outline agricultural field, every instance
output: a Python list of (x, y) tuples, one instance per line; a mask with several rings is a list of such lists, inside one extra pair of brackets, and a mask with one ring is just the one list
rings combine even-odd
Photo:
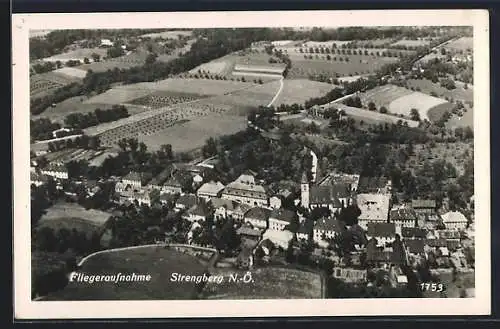
[[(394, 63), (398, 61), (398, 59), (394, 57), (374, 57), (359, 55), (332, 55), (332, 59), (331, 61), (320, 59), (304, 59), (302, 53), (300, 56), (296, 56), (296, 58), (292, 58), (292, 66), (287, 77), (292, 78), (306, 78), (310, 75), (322, 74), (326, 74), (332, 77), (337, 77), (353, 75), (367, 74), (372, 73), (379, 69), (384, 65), (390, 63)], [(349, 58), (348, 63), (343, 59)], [(339, 61), (341, 57), (343, 61)]]
[(198, 66), (189, 72), (194, 74), (199, 72), (199, 70), (205, 71), (213, 74), (228, 75), (232, 74), (235, 66), (238, 65), (257, 66), (272, 69), (283, 69), (285, 65), (282, 63), (269, 63), (269, 58), (272, 57), (265, 53), (250, 51), (241, 52), (242, 55), (235, 53), (230, 54), (205, 64)]
[(417, 40), (404, 39), (398, 40), (398, 41), (391, 44), (391, 46), (401, 46), (414, 47), (427, 46), (430, 44), (431, 40), (427, 38), (426, 38), (415, 39)]
[(181, 152), (190, 151), (202, 147), (208, 138), (212, 137), (216, 138), (225, 135), (233, 134), (247, 128), (247, 119), (245, 116), (227, 115), (217, 115), (213, 114), (205, 116), (191, 119), (191, 120), (179, 123), (159, 131), (154, 134), (146, 136), (139, 135), (139, 140), (145, 143), (150, 150), (157, 150), (163, 144), (172, 144), (172, 149), (176, 152)]
[(157, 38), (168, 39), (178, 39), (178, 36), (181, 35), (185, 37), (188, 37), (192, 35), (192, 31), (188, 30), (178, 30), (176, 31), (165, 31), (146, 34), (140, 36), (140, 37), (145, 38), (149, 38), (153, 39), (153, 40)]
[(101, 56), (101, 58), (105, 57), (107, 50), (103, 48), (81, 48), (75, 50), (56, 55), (42, 59), (45, 61), (51, 61), (53, 62), (58, 61), (65, 62), (69, 60), (80, 60), (82, 63), (86, 56), (92, 62), (92, 54), (95, 53)]
[[(274, 106), (278, 106), (281, 104), (291, 104), (295, 103), (302, 104), (307, 100), (314, 97), (319, 97), (324, 95), (333, 89), (333, 87), (331, 84), (319, 82), (304, 79), (300, 79), (292, 80), (286, 79), (282, 81), (284, 84), (283, 88), (273, 104)], [(278, 90), (276, 89), (269, 87), (269, 89)]]
[(411, 79), (406, 81), (408, 87), (427, 94), (435, 93), (438, 97), (455, 101), (458, 100), (462, 101), (464, 104), (473, 101), (473, 86), (469, 84), (466, 89), (456, 84), (457, 88), (449, 90), (439, 85), (439, 83), (433, 83), (432, 81), (425, 79)]
[[(58, 122), (62, 124), (64, 122), (64, 118), (69, 114), (74, 113), (86, 113), (91, 112), (98, 108), (103, 110), (112, 108), (112, 104), (119, 104), (117, 103), (88, 103), (89, 98), (86, 96), (75, 96), (67, 99), (59, 103), (57, 103), (55, 107), (49, 107), (43, 112), (37, 115), (31, 115), (31, 119), (47, 118), (53, 121)], [(129, 114), (137, 113), (137, 109), (132, 108), (127, 106), (128, 111), (129, 109)]]
[(48, 73), (37, 74), (30, 76), (30, 97), (42, 97), (47, 95), (51, 93), (55, 90), (59, 88), (74, 82), (80, 81), (82, 79), (76, 77), (65, 74), (53, 72), (46, 72)]
[(42, 217), (38, 223), (37, 229), (44, 227), (49, 227), (57, 231), (63, 228), (70, 230), (75, 229), (78, 231), (85, 232), (89, 235), (100, 230), (106, 222), (112, 215), (109, 213), (93, 209), (89, 209), (87, 210), (79, 205), (74, 203), (57, 203), (48, 209), (46, 213)]
[(455, 52), (459, 52), (461, 51), (466, 52), (467, 50), (471, 50), (472, 52), (473, 46), (473, 38), (471, 37), (462, 37), (448, 43), (444, 45), (444, 48), (450, 51)]
[(393, 115), (387, 114), (383, 114), (376, 111), (371, 111), (364, 109), (353, 107), (346, 106), (342, 104), (338, 104), (336, 108), (344, 110), (347, 116), (351, 117), (357, 121), (362, 121), (367, 124), (377, 124), (386, 122), (392, 124), (397, 124), (400, 120), (407, 123), (409, 127), (417, 127), (419, 123), (417, 121), (409, 120)]
[(54, 70), (55, 73), (63, 74), (72, 77), (82, 79), (86, 76), (87, 73), (88, 72), (77, 67), (62, 67), (62, 68)]
[(171, 92), (157, 91), (147, 95), (131, 100), (127, 103), (142, 106), (155, 109), (156, 108), (166, 107), (181, 103), (190, 102), (200, 98), (200, 96), (196, 94), (192, 94), (177, 92)]
[(222, 284), (213, 283), (208, 283), (201, 294), (204, 299), (307, 299), (322, 298), (323, 294), (322, 280), (319, 274), (312, 273), (289, 268), (267, 267), (251, 270), (253, 282), (246, 283), (240, 282), (230, 282), (228, 281), (231, 274), (238, 274), (238, 277), (242, 277), (247, 271), (218, 269), (212, 275), (224, 275), (224, 280)]
[(474, 128), (474, 114), (473, 108), (470, 108), (464, 113), (462, 117), (456, 116), (458, 115), (452, 115), (452, 116), (446, 123), (446, 128), (453, 129), (459, 127), (467, 127)]
[(428, 119), (432, 121), (439, 120), (444, 111), (449, 110), (454, 106), (450, 103), (443, 99), (435, 97), (419, 92), (415, 92), (405, 88), (389, 84), (387, 85), (380, 86), (360, 94), (361, 101), (366, 108), (370, 102), (374, 103), (377, 109), (380, 109), (382, 106), (387, 108), (390, 113), (409, 117), (411, 109), (414, 108), (418, 110), (421, 119)]
[(62, 290), (49, 295), (45, 300), (184, 300), (196, 298), (197, 292), (196, 282), (174, 282), (170, 280), (172, 273), (179, 273), (193, 275), (203, 274), (205, 266), (194, 256), (160, 246), (147, 246), (133, 249), (114, 251), (93, 256), (86, 261), (78, 272), (89, 274), (116, 274), (121, 273), (125, 275), (134, 273), (139, 274), (151, 274), (151, 280), (147, 282), (101, 282), (93, 284), (75, 282), (71, 282)]

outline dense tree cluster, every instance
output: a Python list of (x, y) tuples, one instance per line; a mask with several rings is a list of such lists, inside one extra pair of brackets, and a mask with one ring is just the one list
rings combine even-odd
[(98, 108), (92, 112), (84, 113), (71, 113), (65, 117), (64, 121), (67, 126), (72, 128), (83, 129), (103, 123), (108, 122), (115, 121), (129, 116), (128, 110), (125, 106), (121, 105), (115, 105), (111, 108), (106, 110), (102, 110)]
[(61, 124), (54, 122), (47, 118), (39, 118), (41, 119), (30, 120), (30, 138), (33, 140), (44, 140), (53, 138), (52, 131), (56, 130), (61, 128)]

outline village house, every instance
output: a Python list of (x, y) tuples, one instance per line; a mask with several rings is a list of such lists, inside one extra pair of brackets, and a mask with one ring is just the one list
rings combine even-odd
[(243, 238), (256, 241), (259, 241), (262, 235), (261, 231), (245, 225), (243, 225), (236, 231), (237, 235), (239, 235), (243, 240)]
[(190, 209), (196, 205), (199, 201), (196, 195), (192, 194), (185, 194), (180, 196), (179, 197), (176, 201), (175, 206), (175, 208), (178, 210)]
[(234, 219), (234, 212), (238, 206), (238, 203), (234, 201), (218, 198), (211, 198), (209, 202), (214, 210), (214, 217), (217, 218), (226, 218), (229, 216), (233, 216)]
[(211, 198), (217, 198), (221, 196), (222, 190), (226, 187), (220, 182), (215, 182), (211, 181), (204, 184), (197, 190), (197, 196), (205, 199), (208, 200)]
[(113, 43), (110, 39), (101, 39), (100, 46), (103, 47), (113, 47), (114, 44)]
[(44, 175), (50, 176), (55, 178), (58, 179), (64, 180), (69, 178), (68, 173), (68, 171), (65, 166), (61, 165), (50, 165), (40, 171)]
[(403, 241), (407, 254), (413, 256), (425, 256), (425, 250), (424, 248), (425, 244), (423, 239), (413, 239), (409, 240), (405, 240)]
[(377, 246), (383, 246), (387, 245), (391, 243), (395, 240), (396, 236), (396, 227), (394, 223), (370, 222), (368, 225), (368, 229), (366, 235), (368, 240), (375, 238), (377, 242)]
[(356, 192), (358, 189), (359, 182), (360, 178), (360, 175), (354, 174), (335, 173), (331, 173), (323, 178), (320, 182), (319, 184), (320, 186), (340, 184), (346, 184), (352, 192)]
[(163, 170), (157, 175), (151, 179), (147, 185), (147, 188), (151, 190), (155, 189), (159, 191), (161, 191), (163, 186), (163, 184), (167, 179), (171, 178), (173, 173), (175, 169), (173, 166), (169, 166)]
[(299, 240), (303, 240), (308, 241), (313, 236), (313, 232), (314, 222), (307, 219), (300, 223), (300, 224), (296, 233), (297, 239)]
[(444, 226), (448, 229), (461, 230), (465, 230), (467, 227), (468, 221), (466, 217), (461, 212), (455, 211), (451, 211), (441, 215), (441, 216)]
[(249, 223), (254, 227), (260, 229), (267, 229), (268, 227), (269, 219), (270, 213), (271, 215), (271, 210), (265, 208), (259, 207), (254, 207), (247, 211), (244, 216), (244, 221), (245, 223)]
[(297, 214), (291, 210), (285, 209), (275, 209), (271, 211), (269, 218), (269, 229), (281, 231), (286, 229), (285, 228), (290, 226), (291, 224), (295, 224), (297, 220)]
[(210, 214), (210, 209), (205, 204), (200, 202), (193, 206), (189, 208), (188, 209), (183, 215), (184, 218), (191, 222), (196, 222), (205, 221), (206, 219)]
[(178, 194), (182, 193), (182, 184), (179, 180), (175, 175), (173, 175), (162, 185), (161, 190), (161, 192), (164, 193)]
[(389, 194), (382, 194), (366, 193), (364, 194), (358, 194), (356, 199), (356, 203), (359, 208), (361, 212), (360, 216), (358, 218), (358, 223), (363, 229), (367, 230), (368, 226), (368, 223), (374, 222), (377, 223), (384, 223), (388, 221), (389, 212), (391, 195)]
[(256, 183), (253, 175), (249, 174), (242, 174), (240, 177), (226, 186), (222, 192), (222, 198), (248, 204), (252, 206), (263, 207), (268, 206), (268, 197), (267, 192), (263, 186)]
[(246, 204), (235, 202), (236, 206), (232, 212), (231, 216), (232, 216), (234, 220), (239, 221), (243, 221), (246, 213), (252, 208), (252, 207)]
[(121, 179), (122, 184), (126, 187), (129, 186), (136, 190), (140, 189), (141, 187), (146, 185), (146, 184), (152, 177), (153, 176), (149, 173), (143, 173), (132, 171)]
[(418, 199), (414, 199), (411, 203), (411, 207), (414, 209), (417, 214), (422, 215), (431, 215), (435, 213), (437, 205), (435, 200)]
[(407, 258), (405, 250), (403, 245), (400, 240), (396, 239), (393, 244), (393, 248), (382, 247), (378, 246), (376, 239), (371, 238), (368, 242), (366, 248), (366, 262), (371, 265), (389, 267), (387, 266), (404, 264), (407, 262)]
[(313, 240), (321, 246), (327, 246), (328, 243), (324, 240), (328, 239), (332, 239), (339, 234), (345, 231), (345, 227), (340, 221), (333, 219), (329, 219), (321, 218), (323, 219), (318, 219), (314, 225), (313, 230)]
[(424, 239), (427, 237), (428, 232), (426, 229), (414, 227), (404, 227), (402, 228), (401, 229), (401, 235), (403, 240)]
[(390, 211), (389, 216), (389, 221), (399, 227), (415, 227), (417, 223), (417, 216), (414, 210), (410, 208), (403, 207), (399, 207), (395, 209), (394, 208)]

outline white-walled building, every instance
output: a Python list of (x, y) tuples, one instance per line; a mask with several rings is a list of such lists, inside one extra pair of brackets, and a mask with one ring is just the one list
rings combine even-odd
[(467, 228), (468, 221), (466, 217), (461, 212), (455, 211), (451, 211), (441, 215), (441, 216), (443, 223), (447, 229), (464, 230)]

